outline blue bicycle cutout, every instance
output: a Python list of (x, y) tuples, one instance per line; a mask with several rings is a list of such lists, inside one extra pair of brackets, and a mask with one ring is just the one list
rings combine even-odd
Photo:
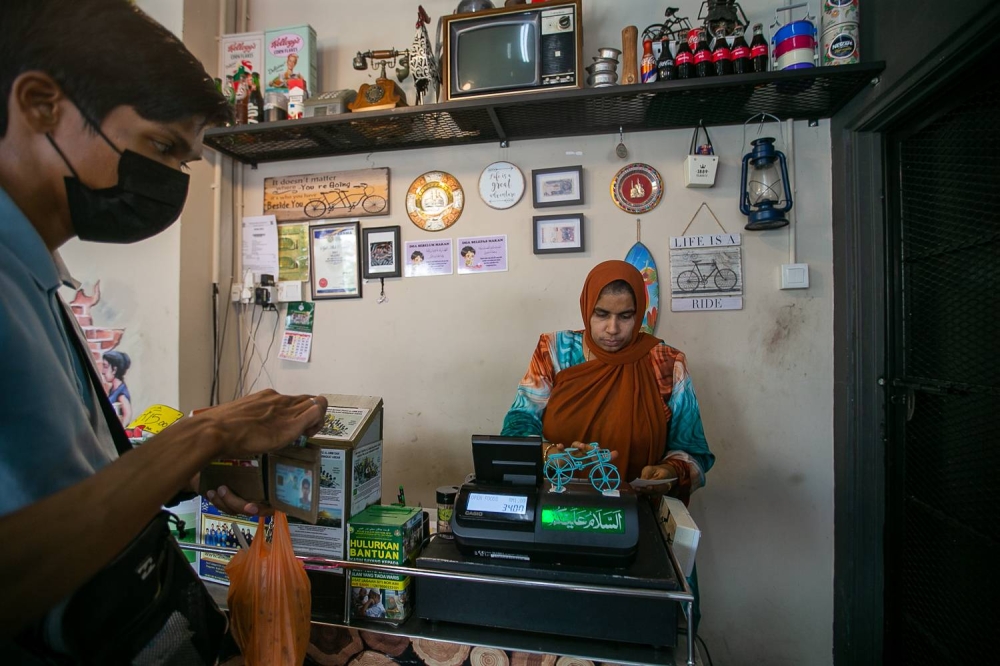
[(616, 466), (611, 461), (611, 450), (600, 448), (595, 442), (587, 453), (580, 455), (574, 455), (580, 450), (576, 448), (568, 448), (548, 456), (543, 469), (544, 476), (551, 483), (553, 492), (560, 493), (565, 490), (565, 486), (573, 477), (576, 472), (590, 468), (589, 477), (592, 486), (601, 493), (616, 491), (620, 484), (620, 474)]

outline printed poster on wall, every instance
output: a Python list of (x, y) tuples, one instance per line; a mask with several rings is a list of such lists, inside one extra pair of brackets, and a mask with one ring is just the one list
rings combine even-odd
[(456, 245), (458, 256), (456, 260), (459, 274), (466, 274), (496, 272), (503, 272), (508, 270), (507, 261), (507, 235), (502, 235), (495, 236), (458, 238)]
[(670, 237), (670, 273), (671, 311), (678, 312), (725, 310), (740, 310), (743, 306), (743, 287), (741, 245), (742, 238), (741, 234), (722, 233), (709, 235)]
[(278, 279), (282, 281), (293, 281), (304, 282), (309, 280), (309, 224), (284, 224), (278, 226)]
[(266, 178), (264, 182), (264, 212), (275, 216), (278, 222), (365, 217), (389, 215), (389, 168), (384, 168), (371, 169)]
[(404, 277), (420, 277), (453, 274), (452, 252), (453, 242), (451, 238), (428, 241), (408, 241), (404, 243)]
[(345, 471), (346, 451), (338, 449), (321, 449), (321, 460), (319, 510), (316, 526), (302, 523), (290, 518), (289, 527), (294, 550), (297, 554), (324, 557), (334, 559), (342, 559), (344, 554), (344, 516), (346, 475)]

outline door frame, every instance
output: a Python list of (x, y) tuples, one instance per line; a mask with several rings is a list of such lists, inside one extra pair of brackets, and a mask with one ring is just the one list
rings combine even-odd
[(885, 429), (887, 390), (884, 384), (889, 336), (886, 290), (891, 268), (887, 245), (888, 231), (886, 134), (950, 83), (953, 75), (1000, 45), (1000, 6), (995, 5), (958, 31), (959, 38), (944, 40), (943, 45), (888, 90), (878, 92), (863, 109), (849, 108), (834, 118), (831, 128), (834, 203), (832, 226), (834, 277), (834, 483), (834, 665), (845, 666), (881, 664), (885, 650), (885, 561), (886, 469)]

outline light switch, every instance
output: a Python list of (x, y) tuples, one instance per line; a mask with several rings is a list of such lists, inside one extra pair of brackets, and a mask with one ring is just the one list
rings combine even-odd
[(785, 264), (781, 266), (781, 289), (805, 289), (809, 287), (809, 277), (808, 264)]

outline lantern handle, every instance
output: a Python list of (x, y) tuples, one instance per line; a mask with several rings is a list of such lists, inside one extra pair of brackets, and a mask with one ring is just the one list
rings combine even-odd
[(782, 121), (776, 116), (772, 114), (764, 112), (759, 112), (761, 113), (754, 114), (743, 123), (743, 130), (741, 148), (741, 152), (746, 146), (746, 127), (748, 123), (760, 117), (760, 122), (757, 129), (757, 136), (759, 137), (767, 118), (771, 118), (778, 124), (779, 138), (784, 148), (784, 143), (782, 127)]

